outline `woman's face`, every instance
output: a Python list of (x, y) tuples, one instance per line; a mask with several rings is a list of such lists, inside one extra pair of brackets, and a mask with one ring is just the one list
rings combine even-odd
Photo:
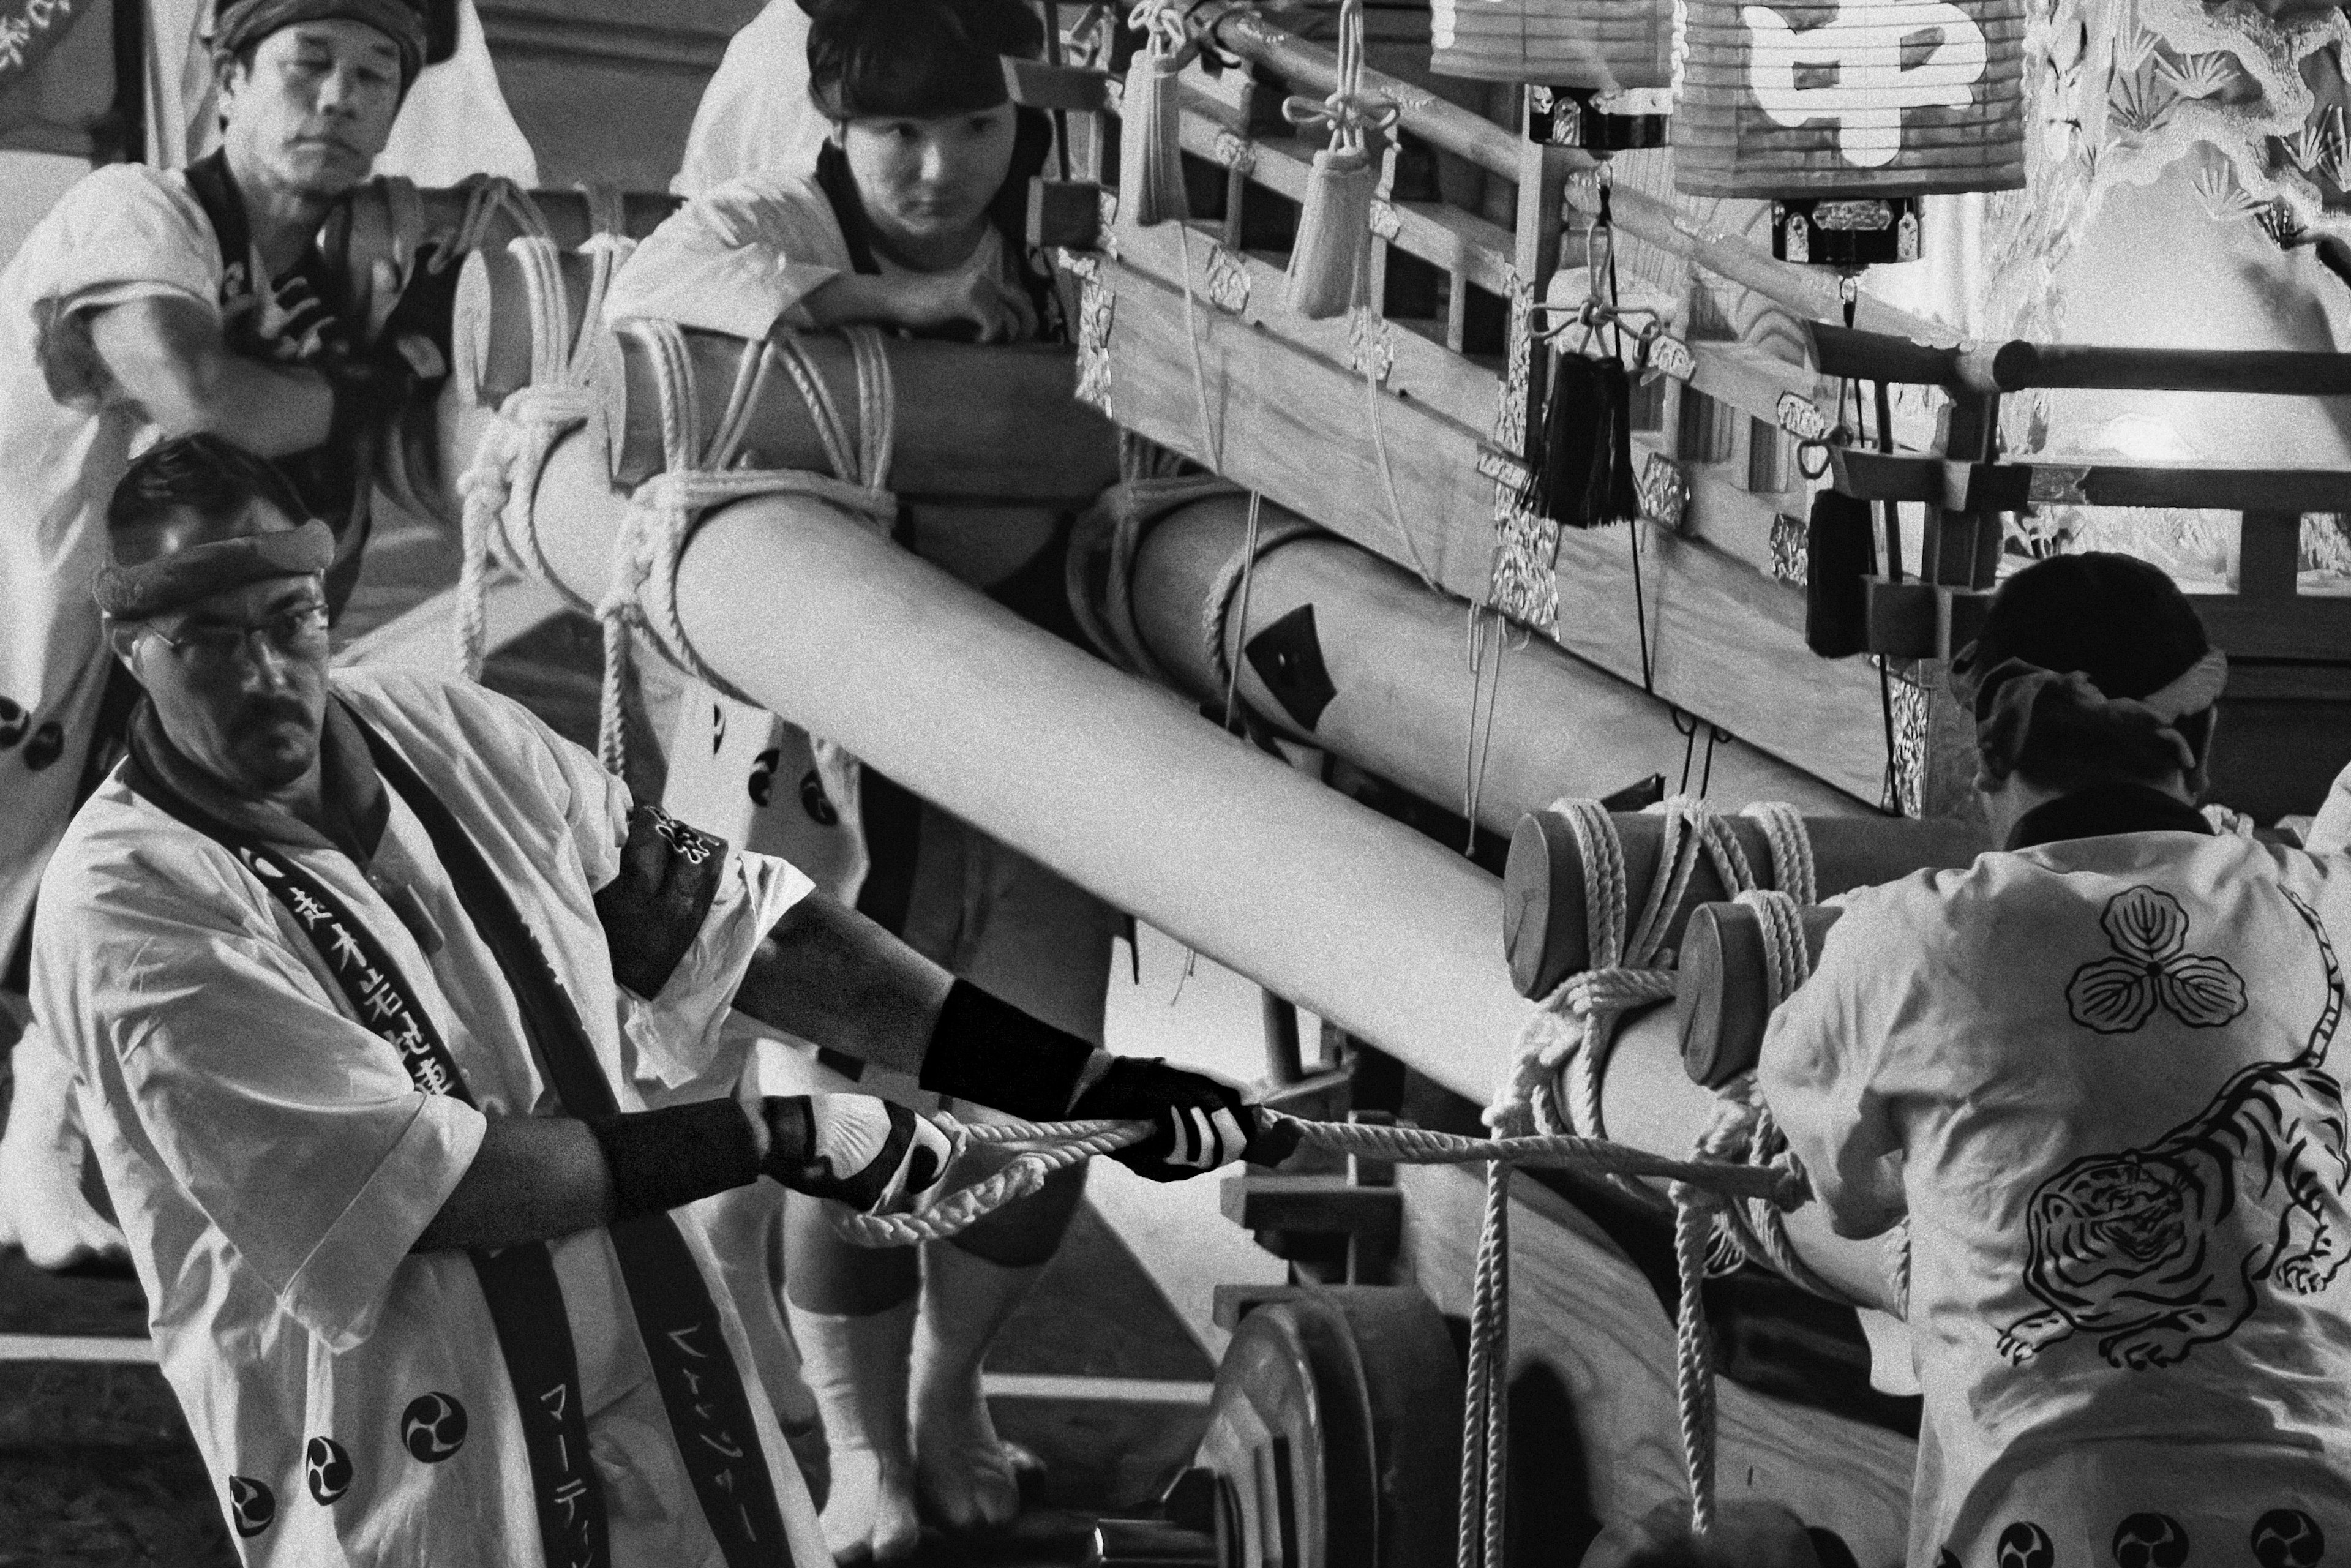
[(869, 117), (846, 120), (840, 131), (842, 149), (866, 214), (886, 246), (914, 248), (977, 234), (1010, 170), (1016, 131), (1016, 110), (1008, 103), (982, 110), (935, 118)]

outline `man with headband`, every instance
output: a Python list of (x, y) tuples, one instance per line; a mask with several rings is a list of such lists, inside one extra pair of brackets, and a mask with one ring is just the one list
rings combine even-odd
[(2187, 600), (2158, 568), (2118, 555), (2085, 554), (2028, 566), (1998, 589), (1980, 638), (1952, 663), (1953, 692), (1977, 716), (1980, 792), (2001, 849), (1962, 872), (1924, 873), (1847, 897), (1811, 977), (1773, 1018), (1757, 1074), (1766, 1102), (1840, 1232), (1907, 1246), (1907, 1318), (1925, 1404), (1908, 1563), (1928, 1564), (2316, 1561), (2324, 1539), (2351, 1539), (2350, 1143), (2333, 1058), (2346, 987), (2334, 934), (2351, 930), (2351, 867), (2212, 829), (2199, 809), (2226, 669)]
[[(412, 0), (225, 0), (214, 26), (222, 148), (182, 172), (126, 163), (97, 169), (64, 194), (0, 277), (0, 990), (24, 990), (31, 899), (45, 861), (78, 800), (110, 760), (131, 690), (110, 672), (87, 584), (105, 549), (98, 519), (131, 453), (158, 435), (221, 430), (282, 465), (310, 511), (333, 526), (338, 549), (327, 579), (330, 605), (350, 591), (365, 530), (363, 434), (399, 395), (409, 370), (390, 345), (371, 346), (333, 311), (337, 291), (313, 240), (330, 204), (365, 178), (424, 55), (424, 29)], [(63, 1073), (37, 1019), (16, 1050), (16, 1109), (0, 1149), (0, 1203), (37, 1260), (55, 1266), (108, 1242), (108, 1232), (71, 1186), (79, 1151), (42, 1146), (62, 1128)]]
[(773, 1028), (1029, 1118), (1147, 1118), (1156, 1131), (1127, 1156), (1148, 1176), (1175, 1180), (1240, 1157), (1257, 1119), (1230, 1084), (1153, 1061), (1114, 1059), (947, 975), (770, 856), (739, 852), (650, 807), (512, 702), (471, 684), (328, 670), (323, 580), (334, 546), (270, 466), (214, 437), (169, 440), (131, 465), (107, 515), (111, 558), (95, 583), (110, 648), (141, 685), (126, 758), (76, 816), (43, 881), (35, 948), (35, 998), (73, 1056), (95, 1145), (150, 1300), (152, 1332), (247, 1563), (810, 1567), (827, 1554), (700, 1228), (682, 1205), (766, 1177), (868, 1213), (916, 1207), (939, 1188), (956, 1152), (943, 1126), (863, 1094), (676, 1100), (672, 1086), (733, 1080), (723, 1026), (731, 1004)]

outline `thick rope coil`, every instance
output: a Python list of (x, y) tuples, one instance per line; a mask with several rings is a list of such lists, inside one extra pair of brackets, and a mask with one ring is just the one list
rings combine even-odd
[(546, 559), (537, 528), (536, 489), (547, 458), (559, 438), (597, 412), (586, 384), (590, 342), (612, 278), (634, 246), (622, 235), (600, 235), (581, 248), (592, 260), (588, 294), (579, 317), (583, 329), (576, 333), (559, 249), (542, 235), (510, 240), (507, 251), (520, 263), (531, 334), (531, 382), (508, 397), (483, 434), (473, 462), (457, 481), (461, 502), (461, 563), (456, 602), (456, 662), (462, 676), (478, 680), (486, 653), (486, 581), (495, 540), (502, 535), (507, 556), (556, 588), (576, 611), (591, 612), (594, 607), (562, 587)]
[[(1733, 1201), (1723, 1207), (1714, 1228), (1724, 1272), (1750, 1260), (1760, 1261), (1810, 1292), (1829, 1300), (1846, 1301), (1845, 1294), (1805, 1264), (1787, 1236), (1783, 1216), (1777, 1207)], [(1798, 1174), (1793, 1161), (1750, 1072), (1741, 1074), (1718, 1092), (1717, 1118), (1700, 1141), (1698, 1153), (1707, 1158), (1738, 1160)], [(1783, 892), (1757, 890), (1740, 894), (1737, 902), (1756, 911), (1764, 948), (1767, 1008), (1776, 1010), (1810, 976), (1810, 962), (1798, 900)]]
[(1675, 996), (1677, 982), (1663, 938), (1685, 898), (1701, 853), (1710, 859), (1722, 883), (1736, 893), (1756, 885), (1754, 872), (1732, 832), (1702, 800), (1677, 796), (1665, 803), (1659, 869), (1636, 919), (1632, 916), (1623, 846), (1606, 810), (1595, 801), (1563, 798), (1550, 809), (1571, 827), (1583, 872), (1591, 967), (1571, 976), (1542, 999), (1520, 1039), (1509, 1074), (1486, 1118), (1489, 1125), (1516, 1130), (1572, 1131), (1592, 1138), (1606, 1136), (1600, 1093), (1617, 1025), (1626, 1010)]
[(1772, 887), (1789, 895), (1797, 904), (1807, 906), (1819, 903), (1814, 855), (1805, 819), (1794, 807), (1784, 802), (1768, 801), (1750, 804), (1741, 814), (1761, 824), (1771, 853)]
[(506, 177), (484, 175), (468, 181), (467, 204), (448, 246), (437, 252), (428, 267), (436, 274), (483, 246), (494, 225), (502, 217), (511, 224), (519, 237), (549, 238), (552, 233), (530, 193)]
[[(661, 654), (686, 674), (751, 706), (765, 706), (739, 692), (699, 656), (678, 615), (675, 589), (682, 555), (703, 515), (716, 506), (755, 497), (792, 494), (815, 497), (885, 526), (895, 520), (899, 503), (884, 486), (894, 450), (894, 389), (878, 332), (870, 328), (847, 329), (856, 376), (861, 423), (854, 447), (829, 390), (798, 341), (746, 343), (737, 361), (736, 381), (717, 427), (705, 437), (693, 370), (683, 332), (675, 323), (645, 319), (624, 328), (649, 350), (662, 415), (665, 470), (639, 486), (614, 544), (610, 579), (595, 612), (603, 632), (604, 666), (600, 699), (599, 755), (607, 768), (619, 773), (626, 761), (622, 697), (631, 662), (632, 632), (642, 629)], [(800, 392), (834, 476), (799, 470), (732, 468), (772, 366), (780, 362)]]

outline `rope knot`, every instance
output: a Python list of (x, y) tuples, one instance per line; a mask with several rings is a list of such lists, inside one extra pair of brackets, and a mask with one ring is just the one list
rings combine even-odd
[(1137, 0), (1128, 13), (1126, 25), (1131, 29), (1145, 36), (1154, 53), (1177, 55), (1191, 46), (1191, 41), (1185, 6), (1176, 0)]

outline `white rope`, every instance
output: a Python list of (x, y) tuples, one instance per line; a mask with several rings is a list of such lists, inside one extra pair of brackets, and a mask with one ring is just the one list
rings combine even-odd
[[(1624, 1145), (1562, 1134), (1477, 1139), (1416, 1127), (1301, 1120), (1261, 1106), (1255, 1111), (1263, 1124), (1293, 1132), (1301, 1144), (1328, 1153), (1419, 1165), (1485, 1164), (1506, 1170), (1520, 1164), (1569, 1169), (1594, 1175), (1639, 1175), (1668, 1179), (1737, 1200), (1791, 1207), (1806, 1200), (1802, 1176), (1792, 1172), (1714, 1159), (1677, 1159)], [(1019, 1158), (981, 1183), (941, 1196), (911, 1215), (836, 1217), (836, 1228), (848, 1239), (871, 1246), (897, 1246), (945, 1239), (1033, 1191), (1051, 1171), (1143, 1142), (1154, 1128), (1148, 1121), (967, 1124), (943, 1113), (932, 1117), (959, 1151), (967, 1144), (1019, 1145)]]
[[(643, 631), (657, 651), (678, 668), (726, 695), (759, 707), (701, 659), (679, 618), (675, 592), (682, 555), (704, 513), (728, 501), (783, 494), (807, 495), (886, 526), (897, 517), (897, 499), (883, 487), (893, 455), (894, 387), (876, 330), (847, 329), (856, 378), (861, 426), (853, 446), (833, 399), (803, 346), (792, 339), (744, 343), (727, 404), (715, 431), (705, 436), (693, 365), (682, 329), (675, 323), (649, 319), (627, 322), (622, 329), (645, 347), (653, 371), (662, 420), (664, 469), (638, 486), (614, 544), (610, 579), (595, 613), (603, 630), (604, 666), (600, 702), (599, 756), (608, 768), (618, 773), (626, 762), (622, 697), (630, 665), (632, 631)], [(799, 470), (733, 468), (773, 364), (781, 361), (801, 395), (834, 475)]]
[(589, 287), (575, 325), (560, 251), (545, 236), (528, 235), (509, 241), (508, 252), (520, 263), (531, 334), (531, 382), (507, 398), (484, 433), (472, 463), (457, 482), (461, 503), (461, 560), (455, 630), (457, 667), (465, 678), (479, 680), (486, 652), (486, 580), (495, 543), (503, 542), (507, 557), (551, 585), (578, 611), (594, 608), (564, 587), (548, 563), (537, 529), (536, 490), (548, 456), (559, 437), (589, 419), (596, 410), (586, 383), (590, 350), (612, 277), (633, 246), (623, 237), (598, 235), (581, 248), (591, 259)]
[(1798, 905), (1810, 906), (1819, 902), (1813, 852), (1804, 817), (1786, 802), (1767, 801), (1750, 804), (1741, 814), (1759, 822), (1764, 831), (1771, 852), (1773, 888), (1789, 895)]
[(513, 226), (516, 237), (549, 239), (552, 232), (530, 194), (510, 180), (498, 176), (475, 176), (468, 181), (467, 204), (449, 245), (434, 258), (430, 269), (437, 273), (485, 246), (494, 225), (501, 217)]

